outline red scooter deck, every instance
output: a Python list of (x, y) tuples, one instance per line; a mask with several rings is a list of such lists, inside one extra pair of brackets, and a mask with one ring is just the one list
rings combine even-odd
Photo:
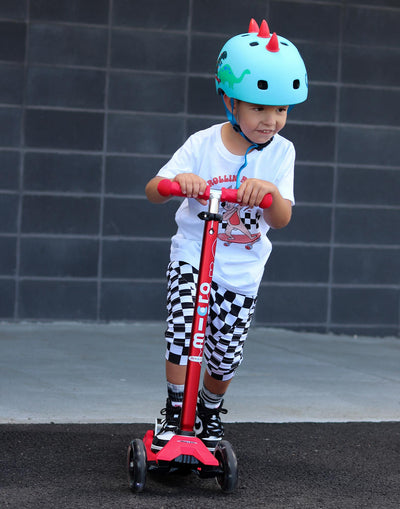
[(174, 435), (166, 446), (162, 448), (159, 452), (155, 453), (151, 450), (151, 446), (154, 436), (154, 430), (148, 430), (145, 435), (143, 440), (147, 454), (147, 461), (157, 463), (162, 461), (166, 461), (170, 462), (182, 456), (192, 456), (198, 460), (198, 462), (204, 465), (217, 466), (219, 465), (218, 461), (212, 453), (207, 448), (203, 442), (198, 437), (189, 437), (182, 435)]

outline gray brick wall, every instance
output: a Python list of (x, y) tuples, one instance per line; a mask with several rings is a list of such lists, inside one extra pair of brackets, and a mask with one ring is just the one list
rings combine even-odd
[(249, 18), (267, 19), (272, 29), (292, 40), (299, 47), (309, 70), (310, 100), (294, 109), (283, 134), (295, 142), (297, 153), (296, 178), (296, 203), (292, 223), (285, 229), (271, 233), (275, 247), (262, 284), (256, 316), (256, 324), (306, 330), (361, 334), (399, 334), (400, 322), (400, 86), (399, 45), (400, 7), (397, 0), (332, 1), (240, 0), (146, 0), (2, 0), (0, 4), (0, 320), (160, 320), (164, 319), (165, 271), (177, 200), (160, 207), (149, 204), (144, 197), (144, 184), (192, 132), (224, 119), (223, 110), (215, 94), (212, 77), (217, 53), (227, 37), (246, 30)]

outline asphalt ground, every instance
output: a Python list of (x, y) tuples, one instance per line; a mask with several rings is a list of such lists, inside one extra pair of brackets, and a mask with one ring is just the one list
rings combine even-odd
[(334, 509), (367, 508), (375, 509), (400, 508), (400, 422), (374, 423), (354, 423), (226, 423), (226, 437), (231, 443), (238, 457), (239, 485), (233, 494), (223, 494), (214, 479), (200, 479), (195, 474), (162, 476), (148, 475), (145, 490), (135, 495), (129, 489), (126, 473), (126, 450), (132, 438), (141, 438), (151, 425), (141, 424), (68, 424), (0, 425), (0, 508), (64, 509), (81, 508), (236, 508), (330, 508)]

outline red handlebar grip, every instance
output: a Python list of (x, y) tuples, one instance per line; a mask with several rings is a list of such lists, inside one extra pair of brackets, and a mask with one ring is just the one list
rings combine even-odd
[(158, 184), (157, 188), (159, 193), (163, 196), (177, 195), (176, 194), (176, 192), (180, 192), (180, 188), (179, 184), (168, 179), (162, 179)]
[[(181, 190), (180, 184), (178, 182), (172, 181), (168, 179), (164, 179), (159, 182), (157, 188), (159, 193), (163, 196), (170, 196), (172, 195), (182, 197), (186, 196)], [(210, 188), (208, 185), (205, 192), (203, 195), (199, 195), (198, 198), (208, 200), (210, 195)]]
[(236, 203), (237, 201), (237, 189), (226, 188), (222, 188), (221, 191), (221, 200), (222, 202), (227, 201), (232, 203)]
[[(237, 189), (232, 189), (222, 188), (221, 201), (226, 201), (234, 203), (237, 203)], [(263, 199), (259, 205), (259, 207), (264, 209), (269, 208), (272, 204), (272, 195), (269, 193), (265, 195)]]
[(265, 209), (269, 208), (272, 204), (273, 201), (271, 192), (265, 195), (263, 199), (259, 205), (259, 207)]

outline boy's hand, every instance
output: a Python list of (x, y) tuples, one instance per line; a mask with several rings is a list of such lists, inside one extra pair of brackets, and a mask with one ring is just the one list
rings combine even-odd
[(276, 194), (277, 189), (275, 185), (270, 182), (265, 181), (257, 179), (249, 178), (244, 181), (240, 186), (238, 190), (237, 197), (238, 202), (242, 205), (251, 207), (258, 206), (261, 202), (266, 194), (271, 193), (272, 195)]
[(251, 178), (244, 181), (241, 185), (238, 190), (237, 198), (241, 205), (251, 207), (258, 206), (261, 202), (266, 193), (271, 193), (273, 201), (271, 207), (263, 210), (263, 216), (268, 225), (273, 228), (282, 228), (288, 224), (291, 218), (292, 210), (292, 206), (291, 201), (282, 197), (276, 185), (270, 182)]
[(184, 194), (189, 198), (194, 198), (203, 205), (207, 204), (206, 200), (197, 198), (199, 195), (203, 195), (206, 191), (207, 185), (206, 181), (197, 175), (190, 173), (181, 173), (176, 176), (173, 180), (179, 183), (183, 194)]

